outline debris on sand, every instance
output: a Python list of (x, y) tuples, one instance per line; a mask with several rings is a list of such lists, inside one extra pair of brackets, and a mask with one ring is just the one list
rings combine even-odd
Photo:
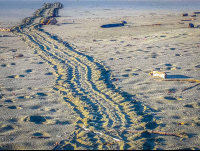
[(0, 31), (12, 31), (10, 29), (6, 28), (0, 28)]
[(161, 77), (165, 79), (166, 77), (167, 79), (167, 74), (166, 73), (153, 70), (153, 71), (149, 73), (150, 75), (155, 76)]
[(161, 26), (163, 24), (159, 23), (157, 24), (145, 25), (140, 25), (143, 26)]
[(43, 19), (41, 22), (42, 25), (55, 25), (57, 22), (58, 21), (54, 18), (46, 18), (48, 19)]
[(182, 16), (188, 16), (188, 13), (183, 13)]

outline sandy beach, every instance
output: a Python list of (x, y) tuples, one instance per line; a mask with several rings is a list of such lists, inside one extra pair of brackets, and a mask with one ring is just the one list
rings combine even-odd
[[(4, 22), (2, 27), (9, 28), (15, 27), (12, 32), (0, 31), (0, 105), (0, 149), (64, 149), (88, 149), (100, 150), (105, 149), (118, 149), (125, 150), (130, 149), (149, 150), (187, 149), (200, 150), (200, 88), (199, 81), (176, 81), (189, 79), (200, 80), (200, 37), (200, 28), (196, 28), (200, 23), (200, 14), (196, 14), (196, 17), (191, 17), (193, 11), (184, 12), (176, 11), (147, 11), (104, 9), (93, 12), (73, 12), (78, 16), (63, 15), (68, 12), (61, 9), (60, 17), (56, 17), (58, 24), (37, 26), (43, 16), (33, 18), (33, 22), (26, 25), (18, 22)], [(149, 75), (152, 70), (161, 71), (167, 73), (167, 78), (163, 79)], [(124, 20), (128, 23), (123, 26), (112, 28), (101, 28), (100, 25), (118, 23)], [(48, 12), (53, 6), (42, 12), (44, 16), (49, 16)], [(193, 23), (195, 28), (188, 28), (188, 23)], [(188, 13), (188, 16), (182, 16), (182, 13)], [(196, 20), (183, 21), (192, 18)]]

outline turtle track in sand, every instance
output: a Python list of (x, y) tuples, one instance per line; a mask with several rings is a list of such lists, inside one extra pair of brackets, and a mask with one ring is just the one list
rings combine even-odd
[(154, 122), (151, 127), (152, 116), (144, 113), (143, 106), (133, 99), (132, 96), (118, 89), (112, 82), (109, 71), (105, 66), (93, 58), (80, 52), (67, 43), (55, 35), (46, 32), (40, 28), (40, 21), (45, 18), (49, 17), (53, 13), (58, 14), (58, 9), (64, 7), (59, 3), (45, 3), (43, 8), (37, 10), (32, 17), (25, 18), (22, 25), (12, 27), (12, 32), (22, 37), (22, 38), (26, 44), (34, 49), (37, 54), (47, 62), (54, 69), (53, 73), (56, 77), (54, 88), (54, 90), (59, 92), (62, 97), (77, 115), (77, 119), (75, 122), (76, 129), (71, 135), (68, 140), (61, 141), (54, 149), (134, 149), (154, 149), (154, 140), (151, 135), (146, 133), (138, 134), (130, 134), (126, 132), (117, 133), (117, 132), (108, 133), (107, 130), (112, 129), (132, 129), (145, 130), (148, 124), (150, 129), (156, 128)]

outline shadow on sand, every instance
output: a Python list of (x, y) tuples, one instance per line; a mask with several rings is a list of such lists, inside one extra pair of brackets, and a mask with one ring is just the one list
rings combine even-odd
[(167, 75), (167, 79), (183, 79), (190, 78), (192, 77), (181, 75)]

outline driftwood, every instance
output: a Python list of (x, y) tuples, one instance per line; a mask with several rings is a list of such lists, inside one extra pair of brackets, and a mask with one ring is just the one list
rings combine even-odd
[(183, 89), (182, 92), (189, 89), (193, 88), (199, 85), (200, 85), (200, 83), (196, 84), (196, 85)]
[(190, 18), (192, 19), (185, 19), (180, 21), (186, 21), (197, 20), (194, 18)]
[[(163, 72), (154, 71), (153, 69), (153, 72), (148, 73), (150, 74), (150, 75), (162, 77), (164, 79), (156, 79), (159, 81), (185, 81), (196, 82), (200, 82), (200, 80), (192, 79), (166, 79), (167, 75)], [(195, 85), (184, 89), (180, 91), (182, 92), (186, 90), (190, 89), (198, 85), (200, 85), (200, 83), (199, 83)], [(168, 93), (172, 93), (174, 92), (168, 91)]]
[(200, 82), (200, 80), (190, 79), (159, 79), (162, 81), (187, 81), (196, 82)]
[(20, 54), (16, 56), (13, 56), (13, 58), (19, 58), (25, 56), (22, 54)]
[(39, 136), (32, 136), (31, 138), (39, 139), (43, 138), (44, 139), (50, 138), (51, 137)]
[(163, 25), (159, 23), (157, 24), (145, 25), (140, 25), (143, 26), (158, 26)]
[[(159, 79), (159, 81), (185, 81), (196, 82), (200, 82), (200, 80), (190, 79)], [(200, 83), (197, 84), (193, 86), (191, 86), (180, 91), (182, 92), (189, 89), (193, 88), (199, 85), (200, 85)]]
[(167, 132), (158, 131), (152, 130), (116, 130), (112, 129), (114, 130), (106, 130), (109, 132), (124, 132), (125, 131), (131, 133), (141, 133), (146, 132), (154, 134), (168, 135), (173, 136), (182, 137), (186, 134), (179, 134)]

